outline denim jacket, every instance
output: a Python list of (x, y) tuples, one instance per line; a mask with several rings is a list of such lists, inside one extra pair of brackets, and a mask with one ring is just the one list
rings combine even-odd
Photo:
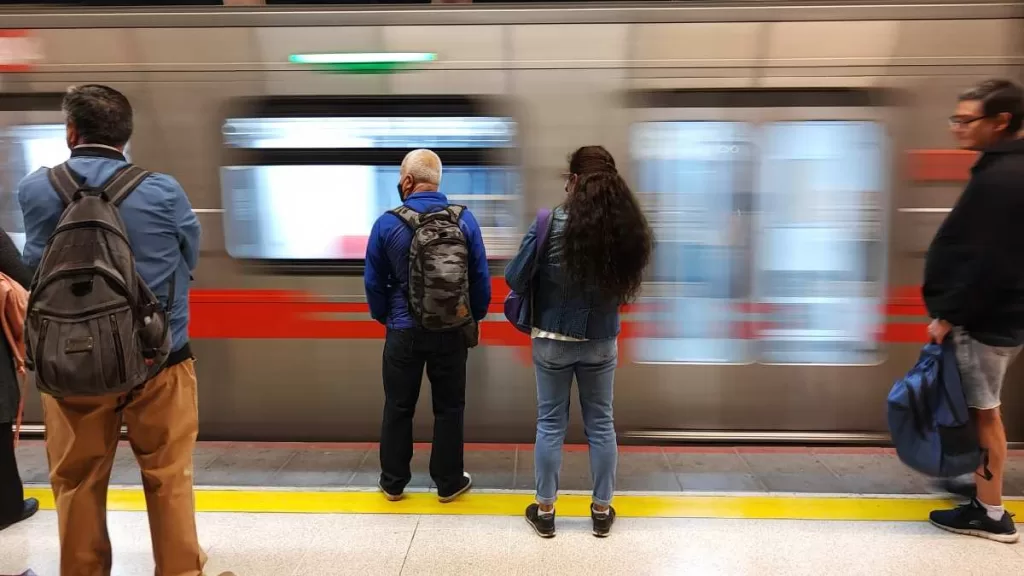
[[(553, 210), (548, 245), (538, 269), (534, 284), (533, 316), (535, 328), (571, 337), (592, 340), (616, 337), (620, 329), (619, 308), (616, 300), (601, 297), (595, 290), (572, 285), (562, 264), (567, 216), (564, 207), (560, 206)], [(534, 265), (537, 236), (536, 219), (521, 243), (517, 254), (506, 266), (505, 279), (511, 289), (522, 294), (527, 293), (531, 280), (530, 273)]]

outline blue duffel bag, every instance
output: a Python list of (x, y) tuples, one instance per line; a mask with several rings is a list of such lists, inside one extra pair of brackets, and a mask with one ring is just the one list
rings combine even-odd
[(895, 382), (888, 396), (888, 421), (891, 438), (901, 461), (916, 471), (932, 477), (947, 478), (975, 472), (983, 460), (984, 454), (979, 444), (975, 427), (970, 418), (958, 368), (952, 338), (946, 338), (942, 344), (930, 343), (924, 347), (916, 364), (903, 378)]

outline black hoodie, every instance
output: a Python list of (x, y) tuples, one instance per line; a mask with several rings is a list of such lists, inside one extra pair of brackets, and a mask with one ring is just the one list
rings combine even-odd
[(1002, 142), (985, 151), (973, 167), (968, 185), (938, 230), (927, 252), (922, 292), (929, 315), (963, 327), (978, 341), (993, 346), (1015, 346), (1024, 343), (1024, 140), (1017, 139)]

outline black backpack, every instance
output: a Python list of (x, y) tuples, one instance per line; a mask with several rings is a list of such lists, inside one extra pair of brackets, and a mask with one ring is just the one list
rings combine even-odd
[(54, 397), (120, 394), (142, 385), (161, 369), (171, 350), (167, 314), (173, 305), (174, 279), (173, 273), (166, 311), (137, 272), (134, 255), (117, 207), (150, 173), (131, 164), (120, 169), (100, 188), (87, 187), (79, 176), (65, 163), (49, 170), (49, 181), (64, 202), (65, 208), (46, 246), (31, 285), (25, 331), (27, 366), (36, 372), (36, 384), (41, 391)]

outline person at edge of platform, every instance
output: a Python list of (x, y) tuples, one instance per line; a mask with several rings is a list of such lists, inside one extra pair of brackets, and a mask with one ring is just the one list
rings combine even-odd
[(636, 197), (617, 171), (613, 157), (601, 146), (584, 146), (571, 154), (565, 186), (566, 200), (552, 211), (549, 237), (544, 254), (536, 254), (537, 224), (535, 220), (504, 273), (510, 289), (527, 294), (532, 282), (533, 306), (532, 344), (538, 397), (535, 457), (536, 502), (526, 507), (526, 520), (540, 536), (547, 538), (555, 536), (555, 510), (561, 462), (561, 452), (569, 420), (570, 392), (575, 375), (589, 449), (591, 474), (594, 484), (591, 512), (594, 536), (607, 537), (616, 516), (612, 504), (617, 462), (617, 442), (612, 410), (614, 374), (617, 361), (617, 336), (620, 330), (619, 306), (635, 299), (653, 249), (653, 235)]
[[(42, 400), (51, 487), (54, 495), (60, 542), (60, 571), (62, 575), (109, 576), (113, 562), (107, 526), (107, 490), (122, 423), (127, 427), (128, 439), (140, 467), (157, 574), (200, 576), (207, 557), (198, 543), (193, 491), (193, 452), (198, 433), (197, 380), (188, 335), (190, 274), (196, 268), (199, 252), (200, 226), (182, 186), (168, 174), (150, 173), (118, 207), (141, 277), (166, 306), (170, 286), (175, 286), (173, 309), (168, 312), (172, 344), (169, 358), (156, 376), (126, 395), (56, 398), (43, 393)], [(67, 164), (88, 186), (100, 187), (128, 162), (123, 152), (133, 132), (133, 111), (128, 99), (115, 89), (100, 85), (71, 86), (64, 95), (62, 105), (71, 157)], [(26, 176), (18, 185), (18, 198), (24, 217), (26, 240), (23, 258), (30, 268), (38, 267), (48, 240), (64, 210), (64, 201), (50, 183), (46, 167)]]
[[(26, 499), (15, 456), (13, 426), (16, 419), (21, 397), (18, 375), (16, 371), (15, 354), (7, 338), (0, 334), (0, 530), (33, 516), (39, 510), (39, 502), (34, 498)], [(31, 271), (22, 262), (21, 255), (13, 241), (4, 230), (0, 229), (0, 272), (27, 289), (32, 279)]]
[[(429, 468), (442, 504), (453, 501), (472, 487), (472, 478), (464, 469), (464, 418), (468, 349), (476, 345), (480, 321), (486, 316), (491, 297), (490, 275), (480, 226), (471, 211), (450, 203), (440, 190), (442, 162), (436, 153), (422, 148), (408, 153), (401, 164), (397, 187), (401, 206), (380, 216), (373, 225), (368, 239), (364, 276), (365, 291), (372, 318), (386, 326), (382, 373), (385, 401), (381, 428), (379, 489), (390, 502), (400, 500), (411, 478), (410, 464), (413, 453), (413, 420), (425, 366), (431, 389), (434, 419), (433, 437)], [(446, 237), (463, 236), (439, 246), (448, 253), (433, 252), (431, 264), (410, 267), (412, 249), (420, 250), (417, 260), (427, 258), (429, 242), (413, 241), (417, 229), (430, 221), (432, 226), (447, 226)], [(446, 319), (465, 324), (465, 329), (437, 329)]]
[(1024, 98), (1021, 88), (1008, 80), (988, 80), (961, 94), (954, 114), (948, 120), (959, 147), (982, 153), (972, 169), (969, 182), (933, 239), (927, 253), (922, 292), (931, 321), (927, 332), (938, 343), (951, 336), (967, 402), (988, 462), (978, 469), (973, 482), (954, 481), (943, 484), (949, 490), (970, 500), (953, 510), (933, 511), (929, 518), (934, 525), (949, 531), (1009, 543), (1017, 542), (1019, 537), (1012, 518), (1002, 505), (1002, 483), (1007, 454), (1007, 441), (1000, 411), (1000, 395), (1007, 369), (1024, 345), (1024, 237), (1019, 230), (1024, 218), (1024, 143), (1020, 133), (1024, 116)]

